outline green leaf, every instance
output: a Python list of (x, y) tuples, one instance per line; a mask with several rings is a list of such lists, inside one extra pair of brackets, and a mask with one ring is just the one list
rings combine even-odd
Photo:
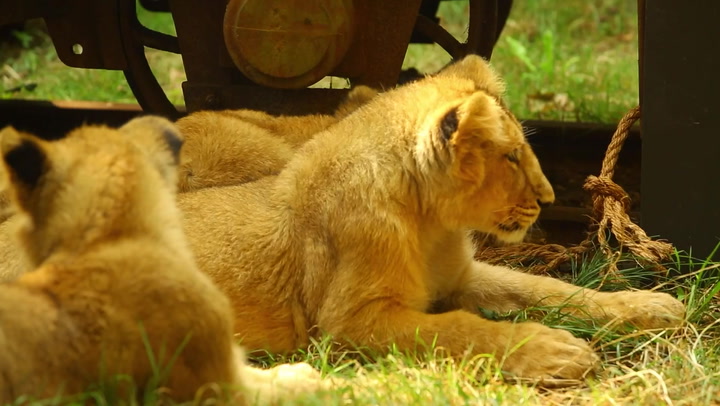
[(524, 44), (517, 40), (511, 37), (507, 37), (506, 41), (510, 47), (513, 55), (523, 62), (527, 69), (536, 73), (537, 69), (528, 54), (527, 49)]

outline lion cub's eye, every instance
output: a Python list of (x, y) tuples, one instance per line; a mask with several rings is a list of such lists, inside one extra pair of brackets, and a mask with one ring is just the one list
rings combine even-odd
[(519, 164), (519, 159), (517, 150), (515, 151), (514, 151), (505, 155), (505, 156), (507, 159), (509, 161), (515, 164)]

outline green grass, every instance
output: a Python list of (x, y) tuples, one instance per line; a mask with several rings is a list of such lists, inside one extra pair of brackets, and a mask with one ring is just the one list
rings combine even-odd
[[(638, 103), (637, 34), (637, 13), (635, 1), (605, 0), (589, 2), (581, 0), (565, 0), (561, 6), (550, 0), (516, 1), (508, 23), (491, 60), (508, 84), (507, 100), (513, 111), (522, 119), (547, 119), (614, 123), (630, 108)], [(36, 24), (16, 34), (17, 40), (14, 45), (0, 44), (0, 98), (20, 98), (70, 100), (92, 100), (134, 103), (134, 99), (121, 72), (77, 69), (69, 68), (59, 62), (49, 39)], [(153, 69), (169, 97), (175, 104), (183, 104), (181, 85), (185, 78), (180, 56), (148, 49), (147, 55)], [(438, 45), (410, 45), (404, 67), (414, 67), (423, 72), (435, 72), (451, 59)], [(464, 40), (468, 18), (467, 2), (459, 1), (441, 2), (440, 15), (444, 26), (456, 37)], [(174, 34), (172, 19), (166, 14), (139, 10), (140, 20), (150, 28)]]
[(13, 43), (0, 43), (0, 98), (7, 99), (90, 100), (105, 101), (134, 102), (134, 98), (128, 87), (122, 72), (97, 70), (72, 69), (60, 62), (50, 40), (35, 21), (23, 32), (14, 34), (18, 38), (22, 38), (20, 47)]

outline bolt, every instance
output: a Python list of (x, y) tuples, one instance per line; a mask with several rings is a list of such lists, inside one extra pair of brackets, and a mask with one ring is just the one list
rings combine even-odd
[(219, 97), (219, 96), (214, 93), (210, 93), (205, 97), (204, 106), (209, 109), (219, 109), (221, 106), (221, 101)]

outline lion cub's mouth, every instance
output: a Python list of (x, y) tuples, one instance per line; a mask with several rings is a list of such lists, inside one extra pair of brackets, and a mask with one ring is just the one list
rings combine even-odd
[(504, 243), (514, 243), (522, 241), (532, 226), (538, 220), (539, 210), (525, 207), (517, 207), (510, 210), (505, 218), (498, 219), (493, 230), (490, 234), (494, 235), (496, 239)]
[(504, 229), (498, 226), (495, 231), (487, 232), (475, 231), (476, 241), (480, 243), (480, 246), (491, 247), (500, 247), (515, 244), (524, 241), (530, 229), (523, 227), (519, 224), (517, 224), (517, 228), (511, 230), (509, 229)]
[(498, 219), (496, 226), (498, 231), (506, 233), (514, 233), (529, 229), (539, 217), (539, 208), (526, 207), (522, 206), (516, 206), (509, 210), (509, 212), (505, 214), (504, 218)]
[(517, 221), (511, 221), (509, 222), (501, 223), (497, 226), (499, 230), (506, 232), (513, 232), (521, 230), (523, 228), (519, 222)]

